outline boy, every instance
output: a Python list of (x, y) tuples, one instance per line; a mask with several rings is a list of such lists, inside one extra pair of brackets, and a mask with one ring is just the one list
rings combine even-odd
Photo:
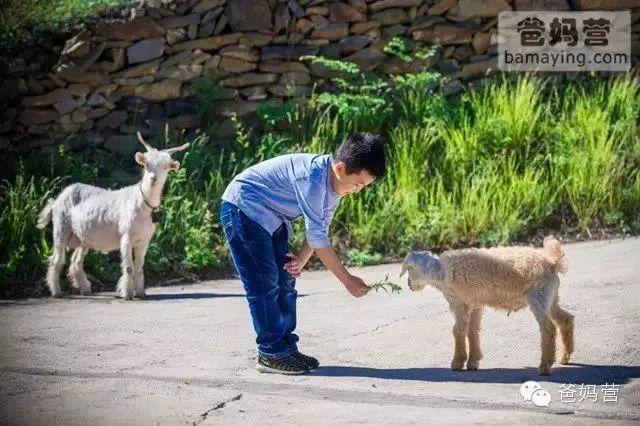
[[(258, 357), (256, 368), (260, 372), (286, 374), (303, 374), (318, 367), (318, 359), (300, 353), (297, 348), (298, 336), (293, 333), (296, 326), (296, 301), (295, 278), (299, 277), (304, 266), (315, 251), (322, 262), (340, 281), (354, 297), (364, 296), (370, 290), (364, 281), (348, 272), (330, 244), (328, 229), (341, 196), (359, 191), (384, 175), (386, 167), (383, 140), (378, 136), (367, 133), (354, 133), (345, 140), (334, 155), (295, 154), (279, 156), (250, 167), (235, 177), (222, 196), (220, 218), (235, 266), (245, 289), (255, 331), (257, 335)], [(304, 219), (306, 239), (299, 253), (295, 255), (289, 252), (288, 237), (292, 234), (290, 222), (301, 215)]]

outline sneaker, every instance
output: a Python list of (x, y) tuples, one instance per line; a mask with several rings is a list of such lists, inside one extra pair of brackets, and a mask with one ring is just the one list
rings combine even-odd
[(257, 372), (265, 373), (292, 375), (298, 375), (307, 373), (309, 371), (309, 367), (297, 357), (294, 355), (283, 356), (278, 358), (258, 356), (258, 361), (256, 365)]
[(314, 370), (319, 367), (319, 361), (314, 357), (306, 355), (298, 351), (292, 354), (300, 361), (306, 365), (310, 371)]

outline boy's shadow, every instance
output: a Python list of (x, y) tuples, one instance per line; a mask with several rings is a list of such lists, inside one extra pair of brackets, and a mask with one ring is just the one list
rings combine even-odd
[(453, 371), (448, 368), (431, 367), (427, 368), (382, 369), (363, 367), (333, 366), (320, 367), (312, 374), (316, 376), (337, 377), (365, 377), (377, 379), (427, 381), (428, 382), (454, 382), (477, 383), (515, 383), (520, 384), (529, 380), (536, 380), (548, 382), (598, 385), (605, 384), (625, 384), (631, 379), (640, 377), (640, 366), (604, 365), (596, 365), (573, 363), (566, 366), (559, 366), (552, 368), (550, 376), (540, 376), (536, 367), (510, 369), (504, 368), (482, 369), (475, 371)]
[[(235, 293), (208, 293), (167, 293), (149, 294), (145, 297), (144, 301), (157, 301), (172, 300), (195, 299), (225, 298), (244, 298), (247, 296), (245, 294)], [(299, 294), (297, 298), (305, 297), (305, 294)]]
[(246, 297), (242, 294), (220, 293), (160, 293), (158, 294), (147, 294), (144, 300), (147, 301), (179, 300), (186, 299), (198, 299), (221, 298), (229, 298)]

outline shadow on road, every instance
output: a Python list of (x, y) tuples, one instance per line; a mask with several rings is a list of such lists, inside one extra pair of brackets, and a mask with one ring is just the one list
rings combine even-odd
[[(170, 300), (193, 299), (223, 298), (244, 298), (247, 296), (244, 294), (240, 294), (210, 293), (176, 293), (174, 294), (148, 294), (144, 300), (145, 301), (157, 301)], [(298, 297), (305, 297), (305, 294), (299, 294)]]
[(631, 379), (640, 377), (640, 366), (604, 365), (595, 365), (574, 363), (567, 366), (560, 366), (553, 368), (550, 376), (539, 376), (536, 368), (506, 369), (508, 368), (481, 369), (477, 371), (453, 371), (448, 368), (430, 368), (382, 369), (362, 367), (334, 366), (321, 367), (311, 374), (315, 376), (338, 377), (365, 377), (378, 379), (401, 380), (411, 380), (431, 382), (499, 383), (522, 383), (533, 378), (538, 380), (547, 382), (600, 385), (608, 383), (625, 384)]
[(144, 300), (147, 301), (179, 300), (186, 299), (198, 299), (221, 298), (228, 298), (239, 297), (243, 298), (246, 296), (243, 294), (236, 294), (214, 293), (171, 293), (169, 294), (148, 294)]
[[(102, 293), (98, 295), (87, 296), (73, 295), (69, 295), (56, 299), (49, 298), (14, 300), (0, 300), (0, 308), (15, 305), (20, 305), (24, 306), (31, 305), (40, 305), (44, 303), (62, 303), (69, 300), (78, 301), (111, 303), (109, 302), (120, 301), (123, 299), (115, 292), (111, 294)], [(133, 300), (142, 303), (150, 301), (185, 300), (211, 299), (224, 298), (245, 298), (246, 294), (232, 293), (215, 293), (207, 292), (205, 293), (171, 293), (149, 294), (143, 299), (135, 298)], [(301, 298), (308, 296), (310, 294), (299, 294), (298, 297)]]

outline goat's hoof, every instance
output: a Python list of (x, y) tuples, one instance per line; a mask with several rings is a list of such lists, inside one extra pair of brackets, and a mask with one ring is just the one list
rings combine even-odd
[(543, 376), (547, 376), (550, 375), (551, 370), (551, 366), (542, 366), (542, 364), (539, 368), (539, 375)]
[(145, 299), (146, 297), (146, 293), (144, 292), (140, 293), (136, 293), (135, 292), (134, 297), (141, 299)]
[(451, 362), (451, 369), (454, 371), (460, 371), (464, 369), (464, 367), (465, 361), (463, 360), (459, 361), (455, 360)]
[(92, 294), (92, 287), (91, 283), (87, 281), (87, 282), (80, 286), (79, 290), (81, 295), (86, 296), (91, 296)]
[(468, 361), (467, 364), (467, 370), (472, 371), (477, 371), (479, 368), (479, 360), (475, 360), (471, 361)]
[(564, 354), (560, 360), (560, 364), (565, 365), (569, 364), (570, 362), (571, 354)]

